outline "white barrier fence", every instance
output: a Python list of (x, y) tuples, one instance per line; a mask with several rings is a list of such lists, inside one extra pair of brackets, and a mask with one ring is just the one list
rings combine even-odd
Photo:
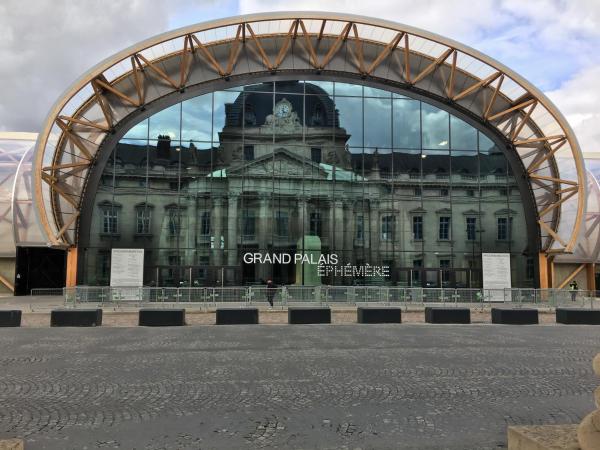
[(99, 287), (80, 286), (63, 289), (65, 303), (74, 305), (82, 303), (122, 304), (133, 303), (193, 303), (209, 307), (219, 304), (230, 304), (257, 305), (266, 304), (271, 296), (273, 303), (279, 306), (302, 304), (311, 304), (349, 306), (364, 304), (423, 304), (435, 303), (450, 304), (454, 303), (469, 304), (503, 303), (520, 304), (537, 304), (552, 307), (560, 306), (597, 307), (594, 291), (555, 289), (506, 289), (500, 290), (429, 288), (415, 288), (372, 286), (287, 286), (272, 288), (260, 286), (226, 287), (163, 287)]

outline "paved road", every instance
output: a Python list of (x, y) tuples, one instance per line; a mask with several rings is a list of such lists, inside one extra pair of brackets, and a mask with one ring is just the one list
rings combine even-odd
[(600, 350), (600, 328), (581, 326), (541, 326), (519, 327), (484, 325), (457, 326), (404, 325), (211, 326), (176, 328), (0, 329), (0, 437), (25, 437), (27, 449), (179, 449), (342, 448), (497, 449), (506, 446), (506, 426), (513, 424), (575, 423), (593, 409), (592, 392), (600, 384), (591, 371), (592, 356)]

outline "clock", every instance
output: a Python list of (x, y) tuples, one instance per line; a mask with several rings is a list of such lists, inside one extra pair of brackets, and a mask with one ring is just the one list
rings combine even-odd
[(280, 118), (289, 117), (291, 113), (292, 109), (292, 106), (290, 102), (284, 98), (279, 102), (275, 105), (274, 112), (275, 116), (279, 117)]

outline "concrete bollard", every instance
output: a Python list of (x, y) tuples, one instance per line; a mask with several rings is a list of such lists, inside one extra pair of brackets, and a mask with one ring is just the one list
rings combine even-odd
[[(596, 450), (600, 449), (600, 387), (595, 390), (595, 397), (597, 409), (585, 417), (577, 429), (577, 437), (581, 450)], [(593, 361), (594, 372), (600, 377), (600, 353), (596, 355)]]
[(21, 324), (21, 318), (22, 314), (20, 310), (2, 310), (0, 313), (0, 327), (19, 327)]
[(0, 440), (0, 450), (24, 450), (24, 441), (21, 439), (10, 439), (6, 440)]

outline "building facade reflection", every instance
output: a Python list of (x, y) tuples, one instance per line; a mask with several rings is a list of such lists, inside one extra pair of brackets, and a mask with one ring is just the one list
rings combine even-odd
[[(453, 115), (430, 104), (395, 93), (362, 85), (308, 80), (261, 83), (198, 96), (161, 111), (133, 127), (115, 148), (104, 171), (95, 200), (89, 242), (81, 242), (85, 285), (107, 285), (110, 277), (110, 248), (145, 248), (145, 285), (195, 286), (256, 284), (272, 278), (277, 284), (377, 284), (432, 287), (481, 287), (481, 252), (510, 252), (514, 287), (533, 287), (535, 249), (529, 249), (525, 215), (518, 186), (504, 154), (489, 137)], [(389, 275), (365, 277), (334, 275), (317, 277), (304, 265), (277, 262), (257, 264), (244, 262), (245, 253), (337, 255), (340, 265), (389, 267)]]

